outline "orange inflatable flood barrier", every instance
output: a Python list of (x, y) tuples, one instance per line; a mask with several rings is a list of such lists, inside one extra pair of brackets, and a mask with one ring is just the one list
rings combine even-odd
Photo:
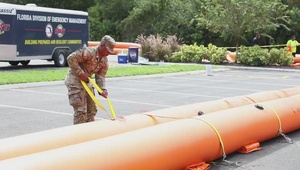
[(227, 61), (231, 62), (235, 62), (236, 60), (236, 52), (232, 52), (228, 51), (226, 57)]
[(300, 94), (300, 86), (280, 90), (266, 91), (258, 92), (243, 96), (239, 96), (204, 102), (192, 104), (143, 113), (144, 114), (134, 114), (125, 117), (125, 121), (117, 121), (103, 120), (82, 124), (63, 127), (39, 132), (23, 135), (2, 139), (0, 139), (0, 146), (6, 146), (4, 147), (0, 147), (0, 160), (11, 158), (24, 155), (43, 151), (80, 143), (130, 131), (155, 125), (175, 120), (197, 116), (199, 112), (206, 114), (222, 110), (245, 105), (282, 98)]
[[(114, 47), (114, 52), (113, 54), (117, 55), (119, 53), (123, 51), (123, 50), (126, 51), (129, 49), (127, 48), (134, 47), (135, 47), (139, 49), (139, 53), (140, 52), (142, 48), (140, 44), (127, 42), (116, 42), (115, 49)], [(98, 41), (88, 41), (88, 45), (89, 47), (96, 46), (97, 46), (101, 43)]]
[(125, 133), (56, 149), (23, 156), (0, 161), (0, 169), (11, 170), (65, 170), (69, 169), (76, 170), (88, 169), (89, 170), (116, 170), (120, 169), (125, 170), (182, 170), (188, 167), (192, 167), (200, 169), (200, 166), (206, 163), (224, 157), (228, 154), (238, 151), (246, 146), (252, 145), (255, 147), (259, 147), (258, 143), (274, 138), (280, 135), (285, 136), (283, 133), (287, 133), (296, 130), (300, 128), (300, 95), (260, 103), (258, 108), (257, 104), (251, 104), (234, 108), (223, 110), (200, 116), (178, 120)]
[(300, 63), (300, 55), (298, 54), (296, 54), (294, 58), (294, 63)]

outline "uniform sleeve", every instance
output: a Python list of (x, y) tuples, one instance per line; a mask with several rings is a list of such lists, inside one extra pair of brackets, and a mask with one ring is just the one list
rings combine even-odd
[(77, 74), (79, 74), (83, 72), (82, 68), (80, 67), (80, 63), (81, 63), (87, 60), (90, 60), (92, 56), (92, 51), (87, 48), (83, 48), (83, 49), (78, 50), (72, 53), (67, 57), (67, 61), (70, 69)]
[(107, 57), (102, 57), (100, 61), (101, 67), (101, 68), (95, 75), (95, 79), (98, 86), (102, 89), (106, 89), (105, 80), (106, 75), (108, 70), (108, 61)]

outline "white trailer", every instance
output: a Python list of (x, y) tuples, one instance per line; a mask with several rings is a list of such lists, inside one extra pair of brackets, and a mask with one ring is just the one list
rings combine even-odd
[(72, 52), (82, 47), (87, 45), (89, 37), (88, 20), (88, 13), (83, 11), (70, 10), (53, 8), (41, 7), (37, 6), (34, 4), (20, 5), (5, 3), (0, 3), (0, 62), (8, 62), (12, 65), (15, 66), (19, 64), (26, 65), (32, 60), (54, 60), (55, 65), (59, 67), (65, 66), (67, 65), (66, 58)]

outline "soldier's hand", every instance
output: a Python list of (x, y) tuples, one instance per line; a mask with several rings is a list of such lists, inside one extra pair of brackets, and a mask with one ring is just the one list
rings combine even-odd
[(82, 72), (79, 74), (79, 78), (83, 81), (87, 83), (89, 82), (88, 75), (84, 72)]
[(97, 93), (105, 98), (107, 98), (108, 94), (107, 90), (105, 89), (104, 88), (102, 93), (99, 92)]

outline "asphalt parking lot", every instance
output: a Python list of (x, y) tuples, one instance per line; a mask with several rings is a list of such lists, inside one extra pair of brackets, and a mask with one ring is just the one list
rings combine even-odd
[[(225, 67), (221, 69), (213, 71), (211, 76), (207, 76), (205, 71), (201, 71), (185, 73), (145, 76), (117, 78), (111, 78), (107, 79), (107, 85), (111, 101), (117, 114), (123, 116), (189, 104), (220, 99), (229, 97), (245, 95), (262, 91), (283, 89), (298, 86), (300, 85), (300, 72), (296, 70), (272, 69), (258, 69), (234, 67)], [(72, 125), (72, 108), (68, 105), (67, 91), (62, 81), (53, 82), (22, 84), (6, 86), (0, 86), (0, 117), (1, 121), (0, 128), (0, 139), (19, 135)], [(240, 162), (242, 166), (238, 167), (223, 164), (213, 164), (211, 169), (215, 170), (240, 169), (273, 169), (281, 169), (294, 170), (299, 169), (300, 163), (300, 130), (287, 134), (293, 140), (293, 144), (286, 143), (284, 138), (280, 137), (261, 143), (263, 150), (247, 154), (234, 153), (227, 156), (227, 160)], [(99, 109), (97, 119), (108, 118), (107, 114)], [(98, 96), (99, 101), (107, 107), (105, 100)]]

